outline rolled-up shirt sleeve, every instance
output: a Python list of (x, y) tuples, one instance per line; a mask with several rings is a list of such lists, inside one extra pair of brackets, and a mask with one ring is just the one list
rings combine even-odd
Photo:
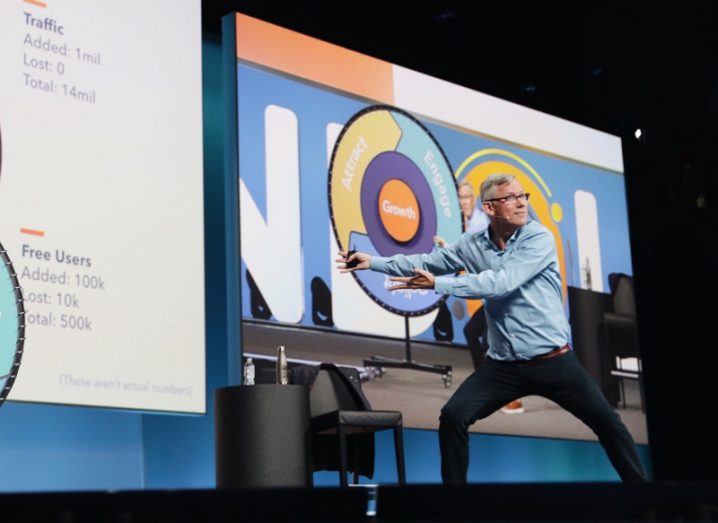
[(512, 252), (508, 253), (503, 265), (499, 270), (485, 270), (477, 274), (467, 274), (459, 276), (438, 276), (435, 281), (435, 292), (442, 294), (449, 294), (463, 298), (477, 298), (494, 299), (506, 296), (537, 275), (557, 259), (556, 254), (555, 240), (549, 232), (540, 232), (528, 238)]
[(458, 252), (458, 243), (426, 254), (406, 255), (399, 254), (389, 257), (372, 256), (369, 268), (374, 271), (386, 273), (395, 276), (411, 276), (415, 275), (414, 269), (419, 268), (430, 272), (436, 275), (454, 273), (464, 268), (464, 264), (461, 259)]
[(456, 283), (457, 277), (447, 276), (437, 276), (435, 279), (435, 292), (439, 294), (453, 294), (453, 288)]

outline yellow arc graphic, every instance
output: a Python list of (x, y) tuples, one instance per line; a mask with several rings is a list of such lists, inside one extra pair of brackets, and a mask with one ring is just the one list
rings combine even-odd
[(331, 175), (331, 198), (340, 247), (348, 248), (351, 231), (367, 234), (361, 211), (361, 186), (366, 169), (372, 160), (380, 153), (395, 150), (401, 137), (401, 129), (387, 111), (373, 111), (361, 116), (351, 123), (342, 137), (334, 156)]
[[(507, 174), (514, 175), (521, 184), (525, 191), (531, 193), (530, 205), (540, 222), (550, 230), (555, 238), (564, 299), (567, 300), (567, 286), (565, 256), (561, 232), (556, 224), (564, 217), (559, 203), (550, 204), (548, 199), (552, 194), (545, 182), (532, 166), (514, 153), (495, 148), (481, 150), (469, 156), (459, 167), (455, 173), (457, 180), (471, 163), (478, 159), (488, 155), (497, 155), (512, 159), (526, 169), (532, 176), (530, 176), (516, 165), (500, 160), (489, 160), (475, 166), (464, 176), (464, 180), (470, 183), (474, 189), (474, 193), (478, 196), (481, 183), (492, 174)], [(478, 300), (467, 300), (467, 307), (469, 314), (472, 314), (482, 306), (482, 302)]]

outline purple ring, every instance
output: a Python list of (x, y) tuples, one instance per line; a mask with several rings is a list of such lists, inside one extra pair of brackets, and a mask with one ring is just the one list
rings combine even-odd
[[(436, 212), (431, 190), (422, 172), (407, 156), (395, 151), (389, 151), (378, 154), (366, 168), (361, 188), (361, 206), (364, 224), (373, 245), (381, 256), (391, 256), (395, 254), (412, 254), (430, 252), (433, 247), (433, 241), (437, 228)], [(401, 180), (409, 186), (413, 192), (418, 204), (420, 215), (419, 227), (414, 237), (407, 243), (399, 242), (389, 235), (381, 222), (378, 201), (381, 188), (391, 179)]]

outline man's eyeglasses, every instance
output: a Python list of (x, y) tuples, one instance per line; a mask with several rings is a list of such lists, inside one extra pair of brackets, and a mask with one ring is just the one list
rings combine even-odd
[(530, 193), (523, 193), (516, 195), (510, 195), (498, 198), (486, 199), (485, 202), (492, 202), (497, 201), (503, 204), (506, 203), (513, 203), (519, 200), (525, 203), (529, 200)]

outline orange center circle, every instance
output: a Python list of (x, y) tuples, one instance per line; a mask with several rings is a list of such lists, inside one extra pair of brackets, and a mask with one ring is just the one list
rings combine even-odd
[(420, 221), (420, 209), (416, 198), (410, 187), (402, 181), (397, 179), (392, 179), (385, 183), (380, 191), (378, 200), (379, 214), (382, 224), (389, 235), (398, 242), (406, 243), (413, 239), (419, 229)]

